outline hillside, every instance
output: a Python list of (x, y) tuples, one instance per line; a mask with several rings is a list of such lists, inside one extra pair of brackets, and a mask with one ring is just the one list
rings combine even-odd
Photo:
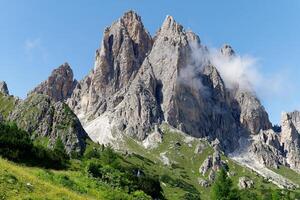
[(144, 26), (141, 17), (131, 9), (105, 29), (100, 47), (96, 50), (94, 66), (82, 80), (76, 81), (71, 67), (67, 62), (55, 68), (48, 77), (29, 92), (26, 98), (20, 99), (10, 94), (6, 82), (0, 82), (0, 199), (46, 199), (165, 200), (198, 200), (203, 199), (224, 200), (261, 200), (300, 199), (300, 111), (282, 113), (280, 125), (273, 125), (247, 74), (242, 74), (240, 79), (231, 79), (223, 68), (234, 65), (237, 69), (245, 67), (241, 56), (227, 43), (216, 51), (204, 45), (196, 33), (186, 29), (171, 16), (167, 16), (155, 35), (151, 35)]
[[(163, 190), (164, 197), (171, 200), (180, 199), (189, 199), (188, 196), (193, 199), (210, 199), (211, 189), (211, 184), (213, 184), (209, 179), (210, 169), (204, 176), (200, 174), (199, 168), (203, 162), (209, 155), (213, 155), (214, 149), (209, 145), (207, 141), (193, 138), (179, 131), (172, 129), (165, 125), (163, 129), (163, 140), (150, 150), (143, 147), (144, 146), (129, 138), (125, 139), (127, 147), (127, 152), (118, 152), (118, 161), (120, 165), (126, 168), (134, 168), (138, 169), (144, 174), (150, 174), (155, 177), (159, 177), (160, 184)], [(54, 170), (35, 167), (29, 167), (22, 164), (17, 164), (0, 158), (0, 189), (2, 199), (107, 199), (140, 199), (134, 193), (129, 195), (127, 190), (118, 186), (114, 186), (115, 183), (106, 182), (100, 179), (96, 179), (88, 175), (87, 170), (88, 163), (93, 160), (93, 154), (87, 153), (81, 160), (71, 160), (68, 168), (64, 170)], [(252, 180), (254, 184), (248, 191), (253, 192), (261, 198), (271, 190), (276, 190), (278, 187), (252, 171), (239, 165), (227, 157), (222, 154), (222, 160), (228, 165), (228, 173), (232, 179), (234, 188), (238, 189), (239, 177), (246, 177)], [(279, 169), (281, 174), (285, 175), (289, 172), (287, 177), (299, 184), (299, 180), (294, 177), (295, 172), (284, 169)], [(90, 143), (88, 149), (92, 149), (96, 148), (100, 149), (103, 147)], [(208, 187), (203, 186), (199, 183), (199, 179), (208, 181)], [(295, 190), (291, 195), (295, 195), (299, 190)], [(126, 177), (120, 177), (120, 181)], [(48, 195), (44, 196), (46, 190)]]

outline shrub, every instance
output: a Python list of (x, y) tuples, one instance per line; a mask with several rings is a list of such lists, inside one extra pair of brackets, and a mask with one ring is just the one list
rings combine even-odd
[(29, 165), (39, 166), (49, 168), (55, 168), (57, 169), (66, 167), (68, 163), (69, 158), (65, 151), (64, 146), (61, 140), (57, 140), (57, 141), (53, 150), (49, 149), (45, 147), (40, 144), (34, 144), (30, 137), (29, 133), (20, 129), (14, 124), (6, 124), (0, 123), (0, 155), (10, 160), (18, 162), (22, 162)]

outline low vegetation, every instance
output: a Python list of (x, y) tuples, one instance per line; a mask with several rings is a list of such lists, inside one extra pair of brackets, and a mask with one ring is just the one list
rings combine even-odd
[[(214, 184), (206, 188), (199, 185), (198, 178), (207, 179), (207, 176), (200, 175), (198, 169), (205, 158), (213, 153), (212, 148), (204, 141), (188, 138), (181, 134), (165, 128), (163, 142), (155, 148), (147, 150), (130, 138), (126, 141), (130, 152), (116, 152), (110, 147), (89, 142), (83, 155), (76, 159), (68, 157), (60, 139), (50, 148), (49, 141), (42, 138), (32, 141), (30, 135), (13, 124), (6, 124), (0, 123), (0, 130), (0, 185), (0, 199), (82, 199), (131, 200), (169, 199), (192, 200), (209, 199), (228, 200), (241, 199), (260, 200), (269, 199), (274, 200), (299, 198), (299, 194), (293, 191), (280, 190), (252, 172), (236, 164), (223, 155), (222, 160), (227, 160), (228, 169), (220, 171)], [(247, 176), (255, 182), (253, 188), (240, 190), (236, 187), (239, 176)], [(195, 147), (202, 143), (202, 151), (195, 154)], [(161, 157), (169, 158), (169, 163), (165, 163)], [(235, 172), (236, 175), (228, 177), (229, 172)]]

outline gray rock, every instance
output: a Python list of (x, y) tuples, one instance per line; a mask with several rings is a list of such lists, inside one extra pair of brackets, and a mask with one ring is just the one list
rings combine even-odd
[(214, 171), (216, 171), (220, 169), (222, 167), (221, 156), (219, 151), (215, 151), (213, 154), (212, 161), (212, 167)]
[(152, 39), (149, 33), (145, 29), (141, 21), (141, 18), (134, 11), (128, 11), (119, 20), (115, 22), (109, 27), (105, 29), (104, 36), (101, 46), (96, 52), (96, 58), (94, 68), (90, 74), (79, 83), (74, 92), (74, 94), (68, 101), (69, 106), (73, 109), (76, 114), (84, 114), (88, 118), (94, 118), (102, 114), (106, 111), (114, 109), (124, 98), (124, 96), (141, 65), (152, 46)]
[(235, 52), (231, 46), (227, 44), (224, 44), (222, 48), (221, 47), (221, 51), (222, 55), (230, 57), (230, 56), (234, 56), (235, 54)]
[(9, 92), (6, 82), (2, 81), (0, 81), (0, 92), (4, 94), (5, 95), (9, 95)]
[(254, 140), (251, 145), (250, 152), (252, 152), (255, 154), (256, 158), (258, 161), (266, 166), (270, 167), (277, 168), (281, 165), (286, 165), (284, 154), (282, 151), (282, 148), (279, 142), (279, 135), (276, 133), (271, 129), (265, 131), (261, 131), (260, 134), (255, 137)]
[[(193, 32), (184, 30), (183, 26), (176, 22), (173, 17), (168, 15), (153, 40), (142, 24), (141, 18), (131, 10), (105, 30), (101, 47), (96, 53), (96, 59), (94, 67), (90, 74), (78, 83), (67, 103), (80, 118), (84, 125), (103, 115), (108, 116), (114, 132), (127, 135), (141, 141), (145, 139), (154, 128), (155, 124), (160, 124), (164, 122), (192, 136), (200, 138), (206, 137), (209, 141), (213, 141), (217, 138), (220, 143), (217, 147), (226, 153), (234, 150), (237, 146), (240, 135), (248, 132), (257, 134), (261, 129), (267, 129), (271, 127), (267, 114), (254, 93), (249, 91), (233, 90), (228, 89), (216, 67), (212, 65), (207, 56), (208, 52), (207, 48), (201, 44), (199, 37)], [(234, 56), (234, 50), (228, 45), (221, 50), (225, 56)]]
[(272, 128), (272, 126), (269, 120), (268, 115), (264, 108), (261, 104), (259, 100), (253, 91), (247, 91), (241, 90), (238, 88), (232, 91), (232, 92), (237, 103), (237, 105), (233, 105), (234, 108), (239, 107), (237, 108), (239, 115), (240, 123), (248, 130), (253, 134), (258, 134), (260, 130), (266, 130)]
[(206, 188), (210, 186), (210, 184), (207, 180), (200, 178), (198, 178), (198, 181), (199, 185)]
[(76, 84), (76, 80), (73, 80), (73, 72), (71, 68), (68, 63), (64, 63), (64, 64), (60, 66), (52, 72), (48, 79), (39, 85), (28, 94), (29, 95), (33, 93), (35, 93), (47, 95), (54, 99), (56, 101), (63, 101), (70, 97)]
[(194, 153), (197, 154), (202, 154), (203, 150), (207, 149), (206, 148), (206, 145), (202, 143), (201, 143), (197, 144), (197, 146), (195, 148)]
[(252, 180), (247, 177), (240, 177), (239, 179), (238, 186), (240, 189), (244, 189), (251, 188), (253, 187), (254, 183)]
[(216, 177), (216, 171), (215, 170), (211, 170), (208, 176), (208, 178), (211, 182), (215, 182), (214, 181)]
[(212, 164), (212, 158), (211, 156), (207, 156), (209, 157), (205, 159), (199, 169), (199, 173), (203, 175), (204, 177), (205, 175), (208, 171), (213, 165)]
[(288, 113), (284, 113), (282, 114), (281, 123), (282, 129), (280, 141), (283, 147), (283, 149), (286, 155), (286, 160), (289, 166), (296, 171), (300, 173), (300, 112), (298, 111), (293, 111), (295, 112)]
[(70, 154), (75, 152), (79, 153), (83, 153), (86, 145), (86, 141), (88, 137), (86, 133), (82, 127), (77, 117), (65, 103), (60, 102), (56, 102), (50, 97), (45, 95), (37, 94), (32, 94), (26, 99), (18, 104), (9, 117), (9, 121), (14, 121), (19, 127), (27, 131), (32, 134), (33, 138), (40, 137), (47, 137), (49, 140), (49, 145), (53, 146), (58, 138), (61, 139), (65, 147), (67, 153)]

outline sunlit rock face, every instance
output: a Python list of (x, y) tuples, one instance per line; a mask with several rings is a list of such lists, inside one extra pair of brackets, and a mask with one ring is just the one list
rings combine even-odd
[(296, 171), (300, 172), (300, 113), (299, 111), (295, 111), (293, 112), (288, 113), (284, 113), (282, 114), (281, 123), (282, 127), (281, 138), (281, 143), (283, 146), (284, 150), (286, 154), (287, 162), (289, 164), (291, 168), (296, 170)]
[(70, 97), (76, 84), (76, 80), (73, 79), (73, 72), (71, 68), (68, 63), (64, 63), (64, 64), (53, 70), (51, 74), (46, 81), (45, 81), (40, 84), (29, 93), (29, 95), (33, 93), (35, 93), (47, 95), (51, 97), (54, 101), (63, 101)]
[[(209, 50), (201, 44), (199, 37), (193, 32), (184, 30), (183, 26), (176, 22), (172, 16), (167, 16), (160, 28), (153, 39), (145, 29), (139, 16), (134, 11), (129, 11), (105, 30), (101, 46), (96, 52), (95, 64), (93, 69), (83, 80), (79, 81), (67, 103), (78, 116), (83, 124), (89, 124), (98, 118), (105, 116), (106, 120), (105, 130), (109, 130), (130, 136), (139, 140), (144, 140), (154, 129), (155, 125), (165, 122), (195, 137), (206, 137), (211, 141), (217, 138), (221, 141), (220, 146), (225, 150), (230, 151), (234, 149), (241, 134), (256, 134), (262, 129), (267, 129), (271, 127), (268, 116), (255, 95), (252, 91), (233, 90), (227, 88), (218, 70), (209, 60)], [(235, 52), (229, 45), (225, 45), (220, 51), (225, 56), (235, 56)], [(97, 130), (92, 130), (93, 135), (97, 135)]]

